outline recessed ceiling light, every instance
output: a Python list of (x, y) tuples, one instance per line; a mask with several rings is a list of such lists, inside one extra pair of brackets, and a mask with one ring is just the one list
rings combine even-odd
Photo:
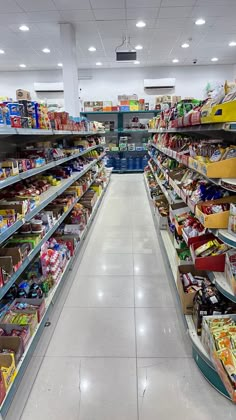
[(63, 63), (59, 63), (57, 64), (59, 67), (63, 67)]
[(96, 47), (92, 46), (91, 45), (88, 49), (88, 51), (93, 52), (97, 51), (96, 50)]
[(19, 64), (19, 67), (24, 68), (26, 68), (26, 65), (24, 64)]
[(135, 46), (135, 49), (138, 50), (142, 50), (143, 48), (143, 46), (142, 45), (139, 45)]
[(50, 53), (50, 49), (49, 48), (45, 48), (41, 50), (43, 51), (41, 52), (47, 53), (45, 54)]
[(24, 31), (29, 31), (29, 27), (25, 25), (21, 25), (19, 28), (19, 30)]
[(141, 63), (139, 62), (141, 61), (135, 60), (134, 63), (135, 64), (137, 65)]
[(228, 45), (231, 47), (232, 47), (236, 46), (236, 42), (235, 41), (231, 41)]
[(218, 58), (216, 57), (214, 57), (210, 60), (213, 62), (217, 62), (218, 60)]
[(171, 61), (174, 63), (178, 63), (179, 61), (180, 60), (176, 58)]
[(5, 51), (2, 49), (0, 49), (0, 54), (5, 54)]
[(189, 46), (189, 44), (188, 43), (184, 43), (180, 46), (183, 48), (188, 48)]
[(204, 25), (206, 23), (204, 19), (202, 18), (200, 18), (196, 20), (195, 23), (197, 25)]
[(98, 66), (101, 66), (103, 64), (100, 62), (96, 62), (97, 67)]
[(146, 25), (147, 24), (143, 21), (139, 21), (136, 23), (136, 27), (141, 28), (145, 27)]

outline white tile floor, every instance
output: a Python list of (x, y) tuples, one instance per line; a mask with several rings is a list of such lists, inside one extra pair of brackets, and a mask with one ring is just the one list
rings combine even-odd
[(73, 285), (67, 284), (68, 292), (67, 297), (56, 310), (60, 315), (58, 322), (56, 313), (52, 319), (52, 331), (49, 339), (43, 338), (30, 364), (6, 420), (158, 420), (218, 420), (235, 418), (235, 407), (215, 391), (201, 375), (191, 357), (191, 347), (180, 315), (170, 274), (165, 268), (155, 231), (143, 180), (141, 175), (114, 175), (91, 234), (81, 262), (76, 272)]

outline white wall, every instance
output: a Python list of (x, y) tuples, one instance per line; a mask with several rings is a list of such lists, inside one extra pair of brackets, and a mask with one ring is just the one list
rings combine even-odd
[(44, 100), (46, 95), (52, 101), (62, 101), (63, 97), (63, 93), (51, 93), (47, 94), (34, 92), (34, 82), (58, 82), (62, 81), (62, 70), (56, 70), (54, 71), (28, 71), (6, 72), (0, 72), (0, 96), (7, 96), (11, 98), (15, 99), (16, 95), (16, 90), (20, 88), (30, 91), (32, 99), (39, 99)]
[[(176, 78), (176, 87), (173, 93), (182, 97), (189, 96), (202, 99), (204, 95), (204, 90), (208, 82), (218, 81), (223, 82), (227, 79), (232, 81), (234, 78), (234, 65), (197, 66), (193, 66), (182, 67), (163, 67), (116, 69), (104, 69), (81, 71), (82, 75), (92, 76), (92, 80), (82, 80), (80, 86), (82, 89), (81, 95), (84, 100), (107, 100), (112, 99), (116, 104), (117, 100), (117, 95), (122, 94), (131, 94), (136, 93), (139, 98), (144, 98), (149, 102), (151, 98), (148, 94), (144, 92), (143, 83), (144, 79), (153, 78), (172, 77)], [(164, 93), (170, 93), (168, 91)]]
[[(144, 78), (176, 77), (176, 83), (175, 94), (183, 97), (188, 96), (199, 98), (203, 97), (205, 87), (207, 82), (218, 81), (222, 82), (226, 79), (232, 81), (235, 77), (236, 70), (235, 66), (231, 65), (197, 66), (189, 66), (136, 68), (80, 70), (78, 75), (82, 76), (91, 76), (91, 80), (80, 80), (79, 85), (82, 90), (81, 94), (82, 100), (111, 100), (116, 104), (118, 95), (123, 94), (131, 94), (136, 93), (140, 98), (144, 98), (150, 102), (153, 98), (145, 93), (143, 87), (143, 82)], [(63, 93), (39, 94), (35, 94), (33, 86), (34, 82), (53, 82), (62, 81), (62, 70), (56, 70), (54, 71), (29, 71), (7, 72), (0, 72), (0, 96), (8, 95), (14, 99), (16, 89), (20, 88), (28, 90), (32, 93), (32, 98), (44, 99), (46, 95), (50, 98), (50, 102), (62, 102)]]

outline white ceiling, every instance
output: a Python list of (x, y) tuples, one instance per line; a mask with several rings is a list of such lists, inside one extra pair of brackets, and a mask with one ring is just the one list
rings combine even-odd
[[(236, 64), (236, 47), (229, 47), (228, 42), (236, 40), (236, 0), (0, 0), (0, 48), (5, 50), (5, 54), (0, 56), (0, 70), (17, 70), (20, 63), (26, 64), (28, 69), (57, 69), (57, 63), (63, 61), (60, 49), (60, 39), (59, 22), (72, 22), (76, 28), (78, 68), (94, 68), (97, 61), (101, 61), (104, 67), (129, 67), (135, 64), (121, 64), (115, 62), (115, 48), (121, 43), (121, 39), (124, 34), (128, 34), (131, 38), (132, 45), (143, 44), (143, 50), (138, 52), (138, 58), (141, 66), (172, 65), (172, 59), (177, 57), (180, 61), (178, 65), (187, 65), (192, 64), (193, 59), (198, 58), (198, 64), (212, 64), (210, 60), (213, 56), (219, 58), (218, 64)], [(194, 25), (195, 19), (201, 17), (206, 20), (206, 24), (202, 26)], [(144, 20), (147, 24), (145, 28), (140, 29), (135, 26), (138, 19)], [(19, 31), (19, 26), (23, 24), (30, 26), (30, 31), (25, 33)], [(190, 48), (182, 49), (181, 44), (191, 38)], [(51, 54), (44, 54), (41, 50), (45, 47), (51, 48)], [(92, 54), (87, 48), (92, 45), (98, 49)]]

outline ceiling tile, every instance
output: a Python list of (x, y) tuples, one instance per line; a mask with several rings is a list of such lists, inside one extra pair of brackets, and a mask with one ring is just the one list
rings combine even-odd
[(161, 18), (184, 18), (190, 16), (190, 15), (192, 11), (192, 7), (161, 7), (159, 13), (158, 17)]
[(144, 19), (152, 19), (157, 17), (158, 12), (159, 8), (150, 8), (152, 7), (147, 8), (143, 8), (139, 7), (141, 8), (132, 8), (127, 9), (127, 19), (134, 19), (139, 20)]
[[(169, 7), (190, 6), (188, 7), (193, 6), (196, 4), (196, 0), (162, 0), (161, 6), (164, 7)], [(206, 1), (207, 0), (204, 0), (204, 4)], [(223, 0), (219, 0), (221, 1)]]
[(85, 9), (90, 9), (90, 1), (88, 0), (53, 0), (57, 10), (68, 10)]
[(93, 9), (93, 10), (95, 17), (96, 20), (118, 20), (125, 19), (125, 9), (118, 9), (112, 8), (114, 9)]
[(79, 22), (80, 21), (91, 21), (95, 19), (91, 10), (70, 10), (66, 11), (60, 11), (61, 18), (69, 22), (75, 21)]
[(95, 21), (79, 22), (74, 24), (78, 38), (82, 38), (90, 36), (98, 36), (98, 27), (96, 21), (94, 20)]
[(28, 21), (29, 22), (60, 22), (61, 18), (61, 16), (59, 12), (55, 10), (56, 11), (32, 12), (27, 13)]
[(5, 25), (8, 24), (14, 24), (19, 23), (17, 24), (27, 23), (31, 20), (30, 19), (27, 13), (0, 13), (0, 23)]
[[(17, 0), (17, 4), (25, 11), (28, 12), (35, 11), (39, 11), (56, 10), (54, 3), (52, 0), (40, 0), (35, 1), (29, 0)], [(5, 2), (8, 3), (8, 0)]]
[(202, 16), (205, 18), (209, 16), (210, 17), (234, 17), (236, 13), (236, 7), (235, 3), (230, 7), (225, 7), (223, 1), (221, 6), (214, 5), (213, 2), (210, 6), (210, 3), (200, 7), (194, 7), (191, 14), (194, 17)]
[(158, 8), (160, 6), (161, 2), (161, 0), (126, 0), (127, 6), (127, 8), (129, 8), (143, 7), (148, 8), (146, 7)]
[(186, 23), (186, 18), (170, 18), (162, 19), (158, 18), (156, 22), (156, 27), (159, 29), (167, 31), (171, 30), (174, 28), (180, 28), (181, 30), (185, 27)]
[(24, 10), (13, 0), (0, 0), (0, 9), (1, 13), (12, 13), (10, 12), (17, 13), (24, 12)]
[(92, 8), (96, 9), (100, 8), (104, 9), (113, 8), (125, 8), (125, 0), (90, 0), (90, 1)]

